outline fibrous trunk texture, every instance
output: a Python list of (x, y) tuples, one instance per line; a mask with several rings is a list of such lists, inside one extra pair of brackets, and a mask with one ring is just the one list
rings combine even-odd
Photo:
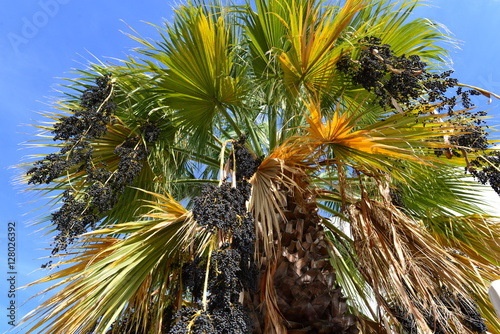
[[(277, 309), (283, 318), (283, 326), (285, 333), (294, 334), (335, 333), (355, 334), (359, 332), (356, 325), (357, 321), (355, 316), (346, 314), (347, 305), (340, 288), (336, 283), (336, 276), (333, 268), (329, 260), (329, 244), (326, 239), (316, 204), (312, 193), (305, 189), (294, 191), (279, 190), (286, 193), (286, 206), (282, 208), (285, 217), (280, 217), (281, 240), (276, 242), (280, 251), (274, 261), (264, 261), (261, 267), (259, 281), (263, 283), (250, 298), (254, 313), (255, 333), (276, 333), (278, 330), (270, 325), (261, 303), (264, 295), (265, 283), (265, 275), (273, 271), (273, 278)], [(274, 269), (266, 271), (266, 267), (271, 265)]]

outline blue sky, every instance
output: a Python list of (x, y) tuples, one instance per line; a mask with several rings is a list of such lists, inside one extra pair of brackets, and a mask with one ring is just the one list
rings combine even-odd
[[(146, 37), (156, 37), (155, 30), (141, 21), (159, 24), (165, 19), (169, 20), (172, 16), (173, 1), (150, 0), (146, 2), (132, 1), (23, 0), (24, 1), (6, 1), (0, 14), (0, 122), (4, 127), (0, 134), (1, 151), (0, 174), (1, 252), (6, 252), (7, 221), (17, 222), (17, 286), (22, 286), (42, 276), (43, 271), (36, 271), (44, 261), (37, 259), (50, 254), (42, 248), (48, 247), (50, 240), (35, 232), (38, 227), (28, 227), (37, 217), (37, 213), (25, 214), (42, 203), (28, 203), (36, 198), (21, 193), (11, 182), (19, 171), (9, 168), (34, 151), (24, 149), (20, 144), (31, 138), (25, 133), (33, 133), (34, 129), (22, 125), (41, 119), (35, 112), (51, 110), (47, 104), (51, 98), (59, 96), (54, 91), (61, 77), (72, 77), (71, 68), (85, 68), (94, 55), (105, 62), (107, 57), (124, 58), (129, 49), (138, 45), (119, 31), (130, 31), (124, 21)], [(430, 18), (447, 26), (461, 42), (461, 49), (456, 49), (451, 54), (456, 77), (462, 82), (500, 93), (500, 67), (498, 63), (500, 48), (497, 35), (500, 30), (500, 0), (434, 0), (429, 2), (433, 7), (421, 7), (416, 12), (418, 16)], [(0, 296), (0, 334), (9, 328), (5, 315), (8, 301), (5, 284), (1, 283)], [(498, 100), (488, 106), (483, 98), (484, 108), (493, 108), (490, 114), (495, 117), (489, 124), (499, 124), (500, 113)], [(47, 297), (39, 297), (21, 307), (17, 313), (18, 319)], [(18, 291), (17, 298), (18, 305), (37, 292), (38, 288)], [(3, 259), (0, 268), (2, 282), (6, 281), (7, 264)]]

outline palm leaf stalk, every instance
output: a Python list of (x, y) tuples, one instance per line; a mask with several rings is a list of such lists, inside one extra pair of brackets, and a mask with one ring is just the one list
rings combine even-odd
[(178, 6), (173, 22), (158, 27), (159, 41), (147, 40), (135, 34), (129, 35), (142, 45), (129, 57), (115, 64), (92, 64), (64, 87), (63, 98), (39, 125), (35, 148), (52, 148), (52, 153), (34, 155), (34, 161), (23, 164), (28, 189), (50, 197), (54, 210), (43, 219), (54, 238), (52, 258), (62, 268), (35, 283), (55, 282), (47, 291), (61, 289), (24, 319), (27, 333), (416, 333), (500, 333), (500, 328), (486, 293), (489, 283), (500, 278), (499, 220), (482, 211), (478, 195), (485, 187), (466, 178), (463, 171), (498, 190), (498, 161), (485, 122), (486, 112), (476, 111), (470, 96), (498, 97), (492, 93), (458, 82), (446, 68), (446, 45), (453, 42), (435, 23), (424, 19), (409, 19), (419, 0), (384, 1), (257, 0), (243, 5), (191, 2)]

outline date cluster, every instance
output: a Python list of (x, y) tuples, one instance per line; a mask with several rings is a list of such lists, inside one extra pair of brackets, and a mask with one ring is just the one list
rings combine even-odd
[(95, 160), (92, 144), (94, 140), (104, 136), (107, 132), (107, 127), (113, 124), (114, 113), (117, 107), (113, 100), (113, 85), (111, 76), (100, 76), (95, 80), (96, 85), (88, 87), (80, 97), (80, 108), (72, 111), (73, 115), (61, 117), (54, 125), (52, 133), (54, 141), (63, 141), (59, 152), (47, 155), (44, 159), (37, 161), (27, 173), (29, 177), (28, 184), (48, 184), (52, 182), (65, 182), (62, 178), (73, 173), (84, 172), (85, 176), (83, 183), (83, 187), (66, 189), (62, 194), (61, 199), (62, 206), (51, 215), (51, 220), (57, 231), (54, 241), (52, 251), (53, 255), (65, 250), (80, 235), (89, 229), (94, 229), (97, 222), (104, 217), (105, 213), (112, 209), (127, 186), (131, 184), (140, 173), (148, 152), (146, 144), (158, 140), (161, 131), (152, 123), (147, 123), (141, 128), (144, 140), (139, 135), (128, 138), (114, 149), (114, 155), (118, 156), (119, 160), (116, 168), (112, 169), (104, 162)]
[[(395, 102), (404, 107), (413, 108), (418, 105), (434, 104), (438, 110), (447, 110), (451, 114), (455, 106), (460, 102), (466, 109), (471, 106), (470, 95), (480, 95), (477, 90), (464, 90), (459, 86), (455, 94), (447, 94), (449, 89), (457, 86), (458, 80), (450, 76), (454, 72), (450, 70), (439, 73), (427, 71), (427, 64), (421, 60), (418, 55), (405, 55), (397, 56), (388, 44), (382, 44), (381, 39), (377, 37), (371, 36), (360, 40), (361, 49), (360, 56), (354, 59), (351, 52), (342, 57), (337, 66), (339, 70), (350, 78), (354, 84), (362, 86), (366, 90), (374, 93), (379, 103), (383, 107), (393, 108)], [(427, 113), (430, 110), (422, 110)]]
[(239, 301), (240, 294), (243, 290), (254, 291), (256, 286), (257, 271), (254, 261), (254, 245), (255, 241), (254, 222), (252, 215), (246, 208), (246, 202), (249, 198), (251, 189), (248, 180), (255, 172), (260, 162), (244, 146), (246, 138), (242, 137), (237, 141), (233, 141), (233, 154), (234, 158), (230, 158), (230, 166), (236, 166), (236, 176), (237, 186), (232, 188), (229, 182), (224, 182), (219, 186), (209, 184), (204, 186), (200, 196), (194, 199), (193, 206), (193, 215), (198, 224), (212, 233), (219, 233), (225, 236), (225, 240), (216, 249), (211, 252), (210, 257), (197, 257), (183, 268), (183, 282), (195, 300), (199, 303), (203, 297), (204, 289), (203, 285), (207, 274), (207, 260), (209, 265), (207, 287), (209, 298), (206, 309), (196, 308), (182, 308), (174, 317), (175, 323), (169, 333), (188, 333), (188, 327), (191, 333), (243, 334), (251, 332), (253, 325), (251, 320), (245, 312), (243, 306)]

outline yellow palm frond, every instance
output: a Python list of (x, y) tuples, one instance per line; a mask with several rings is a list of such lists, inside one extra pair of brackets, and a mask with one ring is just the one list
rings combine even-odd
[(333, 7), (327, 9), (324, 13), (320, 13), (315, 1), (299, 2), (294, 0), (289, 4), (289, 21), (283, 23), (287, 26), (291, 44), (291, 48), (279, 54), (278, 58), (284, 73), (284, 81), (290, 92), (295, 96), (299, 93), (302, 83), (310, 93), (320, 92), (327, 89), (335, 75), (336, 65), (340, 58), (347, 50), (338, 46), (338, 39), (354, 17), (366, 4), (367, 0), (347, 0), (339, 11)]
[(436, 166), (442, 163), (432, 154), (436, 148), (452, 147), (452, 145), (438, 140), (441, 136), (462, 134), (460, 126), (449, 124), (442, 119), (447, 115), (420, 115), (411, 113), (405, 114), (400, 113), (389, 115), (385, 118), (371, 124), (364, 124), (358, 121), (362, 115), (359, 109), (350, 110), (339, 103), (332, 112), (323, 114), (319, 103), (311, 98), (306, 105), (308, 113), (305, 117), (308, 125), (300, 137), (294, 138), (297, 142), (292, 146), (297, 147), (299, 142), (303, 145), (309, 146), (310, 150), (316, 153), (316, 157), (320, 156), (340, 165), (350, 166), (369, 174), (379, 171), (389, 172), (397, 178), (402, 178), (392, 161), (400, 159), (411, 163)]
[[(57, 264), (68, 267), (31, 284), (60, 280), (57, 284), (45, 290), (44, 292), (69, 284), (25, 317), (23, 322), (38, 321), (27, 333), (31, 333), (37, 330), (53, 333), (70, 333), (91, 331), (103, 332), (120, 319), (127, 319), (134, 325), (130, 327), (150, 328), (152, 333), (161, 333), (162, 313), (167, 306), (181, 307), (182, 297), (171, 293), (180, 282), (182, 264), (189, 261), (198, 252), (202, 252), (208, 241), (208, 233), (200, 232), (190, 213), (168, 195), (150, 193), (157, 201), (152, 201), (147, 205), (152, 210), (139, 221), (117, 224), (83, 235), (79, 248), (75, 247), (72, 259)], [(152, 312), (155, 316), (149, 317)]]

